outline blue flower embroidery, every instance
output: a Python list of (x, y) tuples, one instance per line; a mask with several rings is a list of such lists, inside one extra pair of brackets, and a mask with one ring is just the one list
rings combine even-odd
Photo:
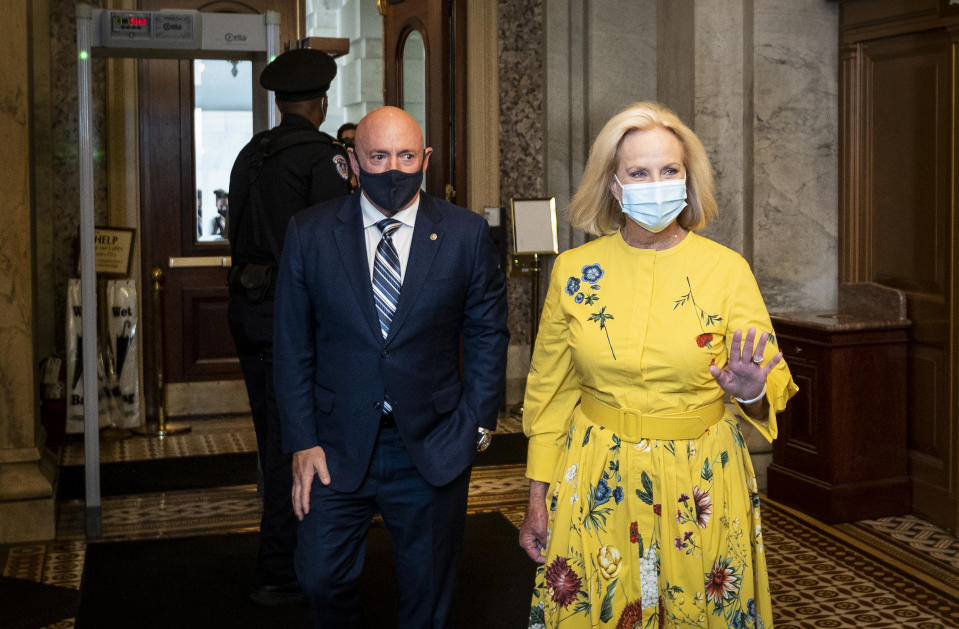
[(582, 277), (585, 282), (592, 284), (596, 282), (604, 276), (604, 272), (599, 264), (593, 264), (589, 265), (582, 266)]
[(594, 495), (595, 504), (598, 506), (607, 503), (612, 493), (606, 480), (602, 478), (597, 484)]
[[(564, 291), (573, 298), (575, 303), (592, 306), (601, 299), (597, 293), (601, 288), (597, 281), (604, 276), (604, 271), (599, 263), (595, 263), (582, 266), (582, 280), (576, 277), (569, 277)], [(605, 322), (614, 319), (612, 314), (606, 311), (606, 307), (602, 306), (599, 312), (592, 312), (588, 320), (599, 323), (600, 330), (605, 333), (612, 357), (615, 361), (616, 357)], [(589, 288), (579, 292), (582, 285), (583, 281)]]
[(624, 494), (623, 490), (621, 486), (618, 486), (613, 490), (612, 495), (617, 505), (624, 499)]

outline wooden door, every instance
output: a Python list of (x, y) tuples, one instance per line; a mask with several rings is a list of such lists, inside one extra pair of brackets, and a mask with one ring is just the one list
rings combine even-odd
[(426, 178), (426, 190), (429, 194), (455, 202), (457, 198), (466, 200), (465, 127), (466, 78), (465, 0), (379, 0), (378, 4), (384, 20), (384, 104), (403, 108), (422, 121), (426, 145), (434, 148)]
[(911, 324), (907, 363), (908, 445), (913, 512), (941, 526), (955, 530), (959, 521), (957, 438), (956, 257), (957, 238), (956, 207), (957, 164), (954, 149), (957, 139), (955, 38), (946, 27), (912, 32), (893, 21), (889, 36), (882, 36), (873, 22), (868, 40), (850, 41), (843, 51), (841, 70), (842, 196), (841, 260), (844, 281), (873, 281), (904, 290)]
[[(216, 210), (211, 190), (205, 190), (204, 220), (198, 221), (194, 97), (196, 84), (194, 60), (152, 59), (138, 62), (142, 276), (144, 295), (143, 330), (152, 330), (159, 324), (151, 308), (154, 268), (164, 274), (162, 322), (163, 346), (158, 348), (151, 333), (144, 334), (144, 398), (148, 421), (154, 421), (158, 400), (155, 364), (162, 365), (167, 392), (178, 390), (179, 412), (209, 414), (242, 410), (245, 397), (240, 370), (227, 320), (226, 268), (219, 262), (230, 255), (227, 238), (209, 238)], [(297, 0), (249, 0), (244, 2), (184, 0), (140, 0), (141, 10), (169, 8), (260, 14), (270, 9), (281, 13), (281, 42), (297, 39)], [(255, 80), (264, 64), (258, 63), (244, 72), (251, 98), (265, 101), (266, 95)], [(236, 153), (220, 155), (226, 170), (215, 187), (229, 190), (228, 172)], [(218, 383), (230, 383), (222, 408), (209, 391), (224, 390)], [(240, 146), (250, 137), (252, 130), (245, 130), (236, 139)], [(197, 404), (190, 403), (190, 395), (195, 396)]]

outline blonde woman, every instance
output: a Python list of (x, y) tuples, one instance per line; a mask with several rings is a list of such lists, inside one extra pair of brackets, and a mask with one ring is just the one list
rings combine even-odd
[(672, 112), (658, 104), (638, 102), (609, 120), (593, 144), (581, 187), (570, 205), (571, 224), (600, 237), (556, 258), (529, 373), (524, 408), (524, 429), (529, 439), (527, 475), (531, 480), (528, 512), (520, 532), (520, 544), (538, 563), (529, 627), (727, 627), (772, 627), (772, 620), (756, 480), (737, 419), (749, 420), (770, 441), (777, 435), (776, 417), (797, 389), (778, 349), (766, 309), (749, 265), (738, 254), (695, 233), (717, 214), (710, 164), (700, 140)]

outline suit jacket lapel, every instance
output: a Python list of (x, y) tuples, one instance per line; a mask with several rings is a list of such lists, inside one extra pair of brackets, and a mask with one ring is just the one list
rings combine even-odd
[(397, 308), (386, 340), (388, 344), (396, 335), (416, 302), (417, 297), (427, 278), (434, 259), (444, 238), (439, 226), (442, 217), (435, 206), (433, 198), (421, 192), (420, 201), (413, 233), (410, 251)]
[(378, 318), (376, 314), (372, 291), (364, 230), (358, 192), (349, 197), (338, 212), (339, 225), (335, 228), (334, 238), (343, 263), (343, 269), (364, 317), (367, 321), (374, 335), (378, 340), (382, 339)]

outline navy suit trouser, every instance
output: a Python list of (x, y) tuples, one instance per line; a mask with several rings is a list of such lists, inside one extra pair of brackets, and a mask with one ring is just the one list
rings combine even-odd
[(263, 510), (260, 527), (260, 543), (254, 578), (255, 587), (291, 584), (294, 580), (293, 555), (296, 544), (297, 523), (292, 508), (292, 457), (281, 450), (281, 430), (273, 383), (273, 300), (253, 303), (240, 296), (231, 296), (229, 307), (229, 320), (248, 394), (256, 435), (262, 479)]
[(445, 629), (450, 626), (458, 557), (464, 530), (470, 472), (469, 468), (448, 485), (436, 488), (425, 481), (412, 462), (396, 428), (381, 428), (367, 475), (355, 492), (338, 492), (323, 484), (315, 477), (312, 485), (309, 512), (299, 525), (295, 562), (299, 582), (309, 602), (314, 627), (318, 629), (358, 629), (366, 626), (358, 586), (364, 560), (367, 535), (373, 515), (378, 509), (392, 538), (395, 553), (400, 601), (397, 627), (405, 629)]

